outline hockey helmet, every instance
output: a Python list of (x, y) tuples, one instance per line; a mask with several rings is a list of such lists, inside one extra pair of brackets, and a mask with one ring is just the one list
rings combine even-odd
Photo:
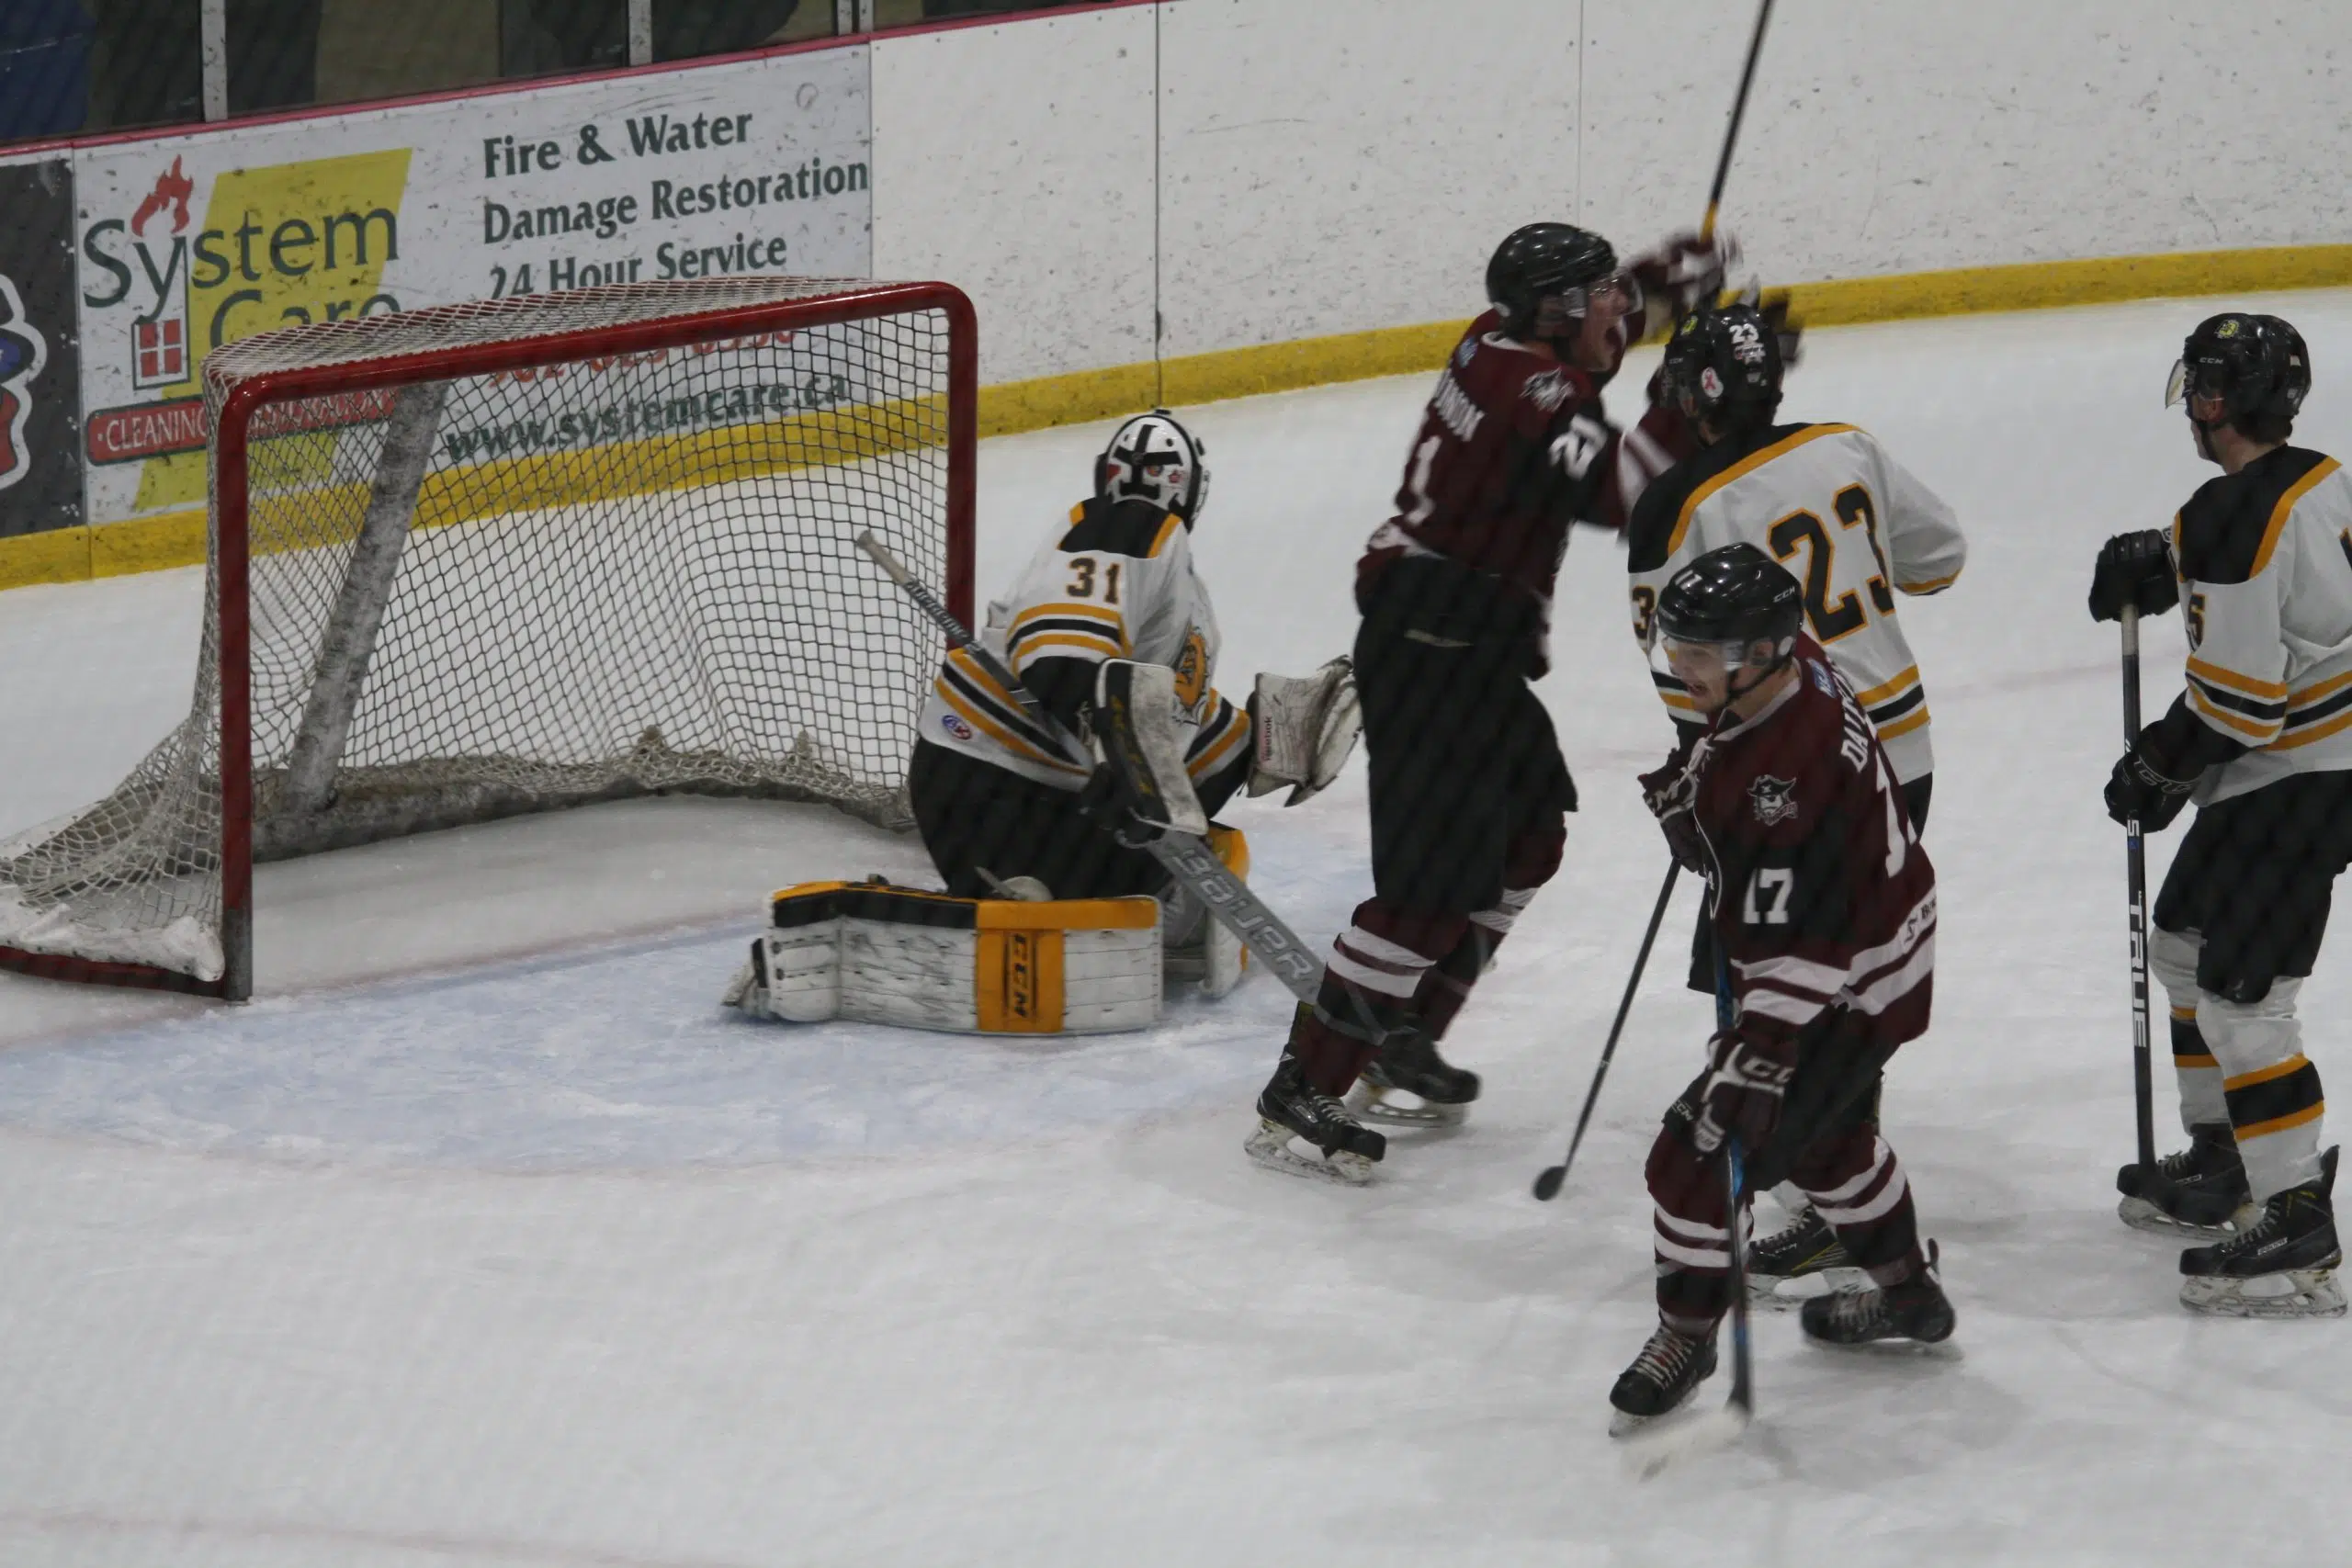
[(1630, 301), (1638, 301), (1638, 292), (1630, 276), (1619, 267), (1613, 248), (1602, 236), (1567, 224), (1544, 220), (1514, 230), (1500, 244), (1488, 263), (1486, 278), (1487, 297), (1501, 317), (1505, 334), (1523, 339), (1534, 329), (1540, 308), (1546, 299), (1557, 299), (1567, 318), (1584, 317), (1592, 296), (1604, 289), (1621, 290)]
[(1698, 309), (1680, 321), (1664, 351), (1663, 366), (1666, 389), (1689, 417), (1709, 417), (1721, 425), (1732, 418), (1769, 421), (1781, 401), (1784, 365), (1778, 330), (1755, 305), (1744, 301), (1723, 307)]
[(1752, 543), (1740, 542), (1709, 551), (1673, 575), (1657, 599), (1656, 621), (1659, 633), (1669, 643), (1723, 648), (1727, 664), (1744, 664), (1756, 642), (1770, 641), (1774, 650), (1773, 669), (1789, 659), (1803, 621), (1803, 592), (1793, 575)]
[(1096, 494), (1108, 502), (1140, 498), (1178, 515), (1189, 527), (1195, 522), (1209, 491), (1210, 475), (1204, 460), (1204, 445), (1163, 408), (1123, 423), (1095, 465)]
[(2166, 407), (2192, 399), (2219, 400), (2224, 412), (2222, 419), (2243, 429), (2248, 422), (2271, 425), (2282, 439), (2311, 387), (2309, 355), (2302, 337), (2290, 323), (2275, 316), (2232, 311), (2208, 318), (2188, 335), (2167, 384)]

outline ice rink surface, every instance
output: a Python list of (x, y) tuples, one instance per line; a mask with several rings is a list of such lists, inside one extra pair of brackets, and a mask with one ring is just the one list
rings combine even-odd
[[(670, 800), (597, 807), (262, 868), (257, 1002), (243, 1009), (0, 979), (0, 1562), (729, 1568), (786, 1563), (2194, 1564), (2229, 1558), (2326, 1562), (2352, 1551), (2352, 1324), (2199, 1321), (2178, 1308), (2173, 1248), (2116, 1222), (2111, 1176), (2132, 1145), (2120, 840), (2098, 798), (2119, 742), (2115, 632), (2083, 613), (2091, 553), (2109, 531), (2161, 525), (2206, 476), (2160, 390), (2184, 331), (2222, 301), (2170, 302), (1815, 333), (1783, 416), (1858, 422), (1958, 507), (1973, 553), (1956, 589), (1900, 609), (1925, 671), (1939, 764), (1928, 846), (1942, 874), (1936, 1027), (1892, 1066), (1884, 1111), (1960, 1312), (1961, 1359), (1836, 1355), (1802, 1345), (1792, 1314), (1758, 1320), (1758, 1422), (1743, 1447), (1637, 1486), (1605, 1437), (1607, 1390), (1652, 1323), (1643, 1152), (1707, 1035), (1710, 1007), (1655, 964), (1569, 1188), (1548, 1207), (1528, 1197), (1583, 1093), (1665, 861), (1632, 782), (1668, 739), (1627, 628), (1618, 547), (1580, 531), (1563, 576), (1548, 700), (1583, 795), (1564, 871), (1522, 920), (1453, 1042), (1488, 1092), (1458, 1135), (1396, 1139), (1375, 1188), (1343, 1191), (1251, 1168), (1238, 1149), (1290, 1010), (1264, 978), (1141, 1035), (1029, 1044), (735, 1020), (715, 1005), (769, 888), (800, 879), (923, 870), (921, 847), (816, 808)], [(1351, 637), (1350, 566), (1392, 494), (1426, 377), (1200, 408), (1216, 482), (1195, 545), (1227, 636), (1221, 682), (1311, 669)], [(1, 831), (96, 798), (185, 711), (198, 629), (199, 572), (0, 594)], [(1321, 941), (1367, 888), (1361, 765), (1306, 808), (1239, 804), (1268, 899)], [(1080, 491), (1106, 426), (992, 441), (982, 449), (980, 591), (995, 590)], [(2300, 442), (2352, 449), (2352, 294), (2271, 299), (2305, 332), (2318, 369)], [(2352, 936), (2339, 931), (2302, 1008), (2322, 1072), (2351, 1071)], [(2175, 616), (2150, 629), (2150, 716), (2178, 690)], [(2178, 1139), (2159, 1054), (2159, 1143)], [(1637, 400), (1647, 356), (1622, 378), (1621, 415)]]

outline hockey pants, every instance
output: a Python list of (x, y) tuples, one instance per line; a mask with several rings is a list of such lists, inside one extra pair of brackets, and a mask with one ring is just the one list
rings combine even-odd
[(2319, 1179), (2324, 1103), (2318, 1071), (2303, 1054), (2296, 998), (2316, 961), (2330, 909), (2333, 882), (2352, 858), (2352, 773), (2298, 774), (2199, 810), (2160, 890), (2154, 917), (2149, 964), (2166, 993), (2184, 1129), (2229, 1122), (2256, 1201)]
[(1411, 1020), (1442, 1039), (1515, 920), (1560, 865), (1575, 792), (1548, 714), (1521, 674), (1521, 657), (1509, 647), (1440, 635), (1398, 615), (1368, 612), (1353, 649), (1369, 763), (1374, 897), (1359, 905), (1329, 954), (1322, 992), (1295, 1025), (1290, 1045), (1312, 1087), (1334, 1096), (1345, 1093), (1372, 1055), (1381, 1032)]
[[(1798, 1064), (1772, 1136), (1747, 1158), (1740, 1221), (1743, 1237), (1753, 1236), (1747, 1197), (1786, 1180), (1796, 1186), (1830, 1226), (1857, 1263), (1883, 1286), (1900, 1282), (1922, 1266), (1915, 1209), (1905, 1171), (1877, 1125), (1877, 1104), (1883, 1066), (1894, 1048), (1869, 1044), (1849, 1015), (1834, 1008), (1800, 1036)], [(1657, 1300), (1662, 1322), (1688, 1335), (1708, 1335), (1730, 1303), (1725, 1172), (1722, 1150), (1703, 1155), (1690, 1139), (1703, 1073), (1668, 1111), (1647, 1160), (1646, 1178), (1653, 1201)]]

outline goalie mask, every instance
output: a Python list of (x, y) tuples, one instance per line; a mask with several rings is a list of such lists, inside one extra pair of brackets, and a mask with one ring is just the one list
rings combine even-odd
[(1105, 501), (1145, 500), (1179, 516), (1189, 528), (1194, 524), (1208, 492), (1210, 475), (1204, 460), (1205, 446), (1167, 411), (1163, 409), (1130, 419), (1121, 426), (1095, 465), (1095, 492)]

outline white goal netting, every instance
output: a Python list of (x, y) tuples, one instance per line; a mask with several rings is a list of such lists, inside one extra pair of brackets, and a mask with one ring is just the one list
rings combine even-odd
[[(870, 528), (931, 582), (950, 578), (950, 319), (944, 308), (904, 309), (820, 325), (796, 321), (886, 285), (757, 278), (594, 289), (277, 332), (215, 350), (204, 368), (213, 442), (209, 603), (189, 716), (108, 797), (0, 845), (0, 948), (218, 981), (222, 974), (222, 873), (243, 837), (224, 817), (222, 650), (249, 637), (252, 860), (266, 861), (526, 812), (666, 791), (826, 801), (876, 823), (905, 825), (904, 767), (939, 637), (852, 543)], [(303, 395), (253, 407), (242, 483), (220, 434), (242, 385), (301, 372)], [(775, 324), (675, 342), (708, 312), (769, 307)], [(370, 384), (389, 360), (475, 369), (440, 380)], [(250, 582), (241, 597), (221, 548), (243, 527)]]

